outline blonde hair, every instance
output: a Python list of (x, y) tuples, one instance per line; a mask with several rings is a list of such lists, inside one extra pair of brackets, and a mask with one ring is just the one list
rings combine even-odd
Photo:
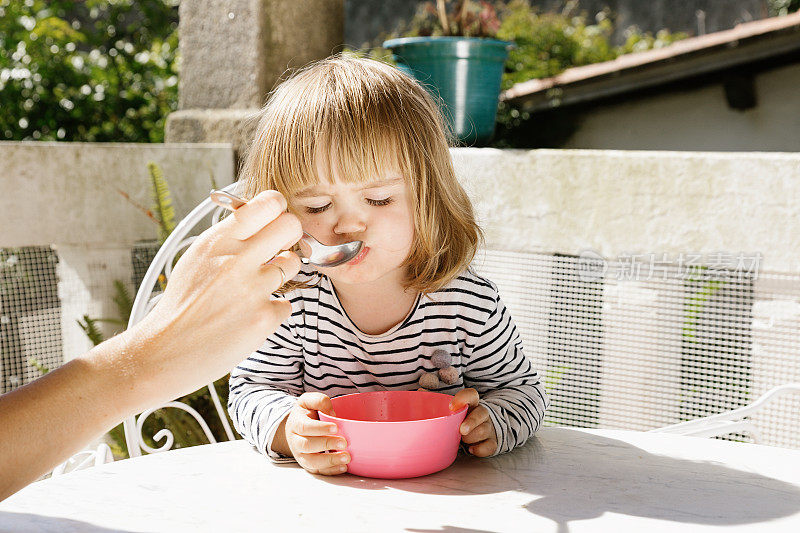
[[(415, 233), (411, 251), (404, 264), (407, 268), (407, 287), (426, 294), (440, 289), (469, 267), (483, 234), (476, 223), (471, 202), (456, 178), (449, 151), (447, 130), (435, 101), (417, 81), (393, 67), (372, 59), (343, 56), (334, 56), (305, 67), (275, 89), (260, 114), (255, 136), (244, 162), (245, 196), (251, 198), (264, 189), (278, 189), (290, 202), (293, 195), (324, 180), (332, 181), (330, 170), (335, 165), (342, 180), (349, 183), (374, 180), (383, 171), (396, 163), (412, 190)], [(323, 158), (318, 165), (330, 174), (320, 177), (316, 170), (317, 158)]]

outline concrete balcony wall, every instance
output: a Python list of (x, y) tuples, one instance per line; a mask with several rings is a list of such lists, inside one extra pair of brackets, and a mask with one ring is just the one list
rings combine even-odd
[(487, 235), (487, 247), (508, 250), (570, 253), (592, 250), (610, 259), (626, 253), (711, 254), (722, 251), (763, 254), (762, 270), (800, 273), (800, 153), (720, 153), (572, 150), (525, 150), (457, 149), (452, 152), (458, 173), (470, 193)]

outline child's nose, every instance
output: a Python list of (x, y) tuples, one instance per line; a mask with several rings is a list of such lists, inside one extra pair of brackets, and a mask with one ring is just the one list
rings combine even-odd
[(351, 210), (341, 214), (338, 219), (334, 228), (334, 233), (339, 234), (345, 234), (363, 232), (366, 228), (366, 222), (365, 218), (360, 210)]

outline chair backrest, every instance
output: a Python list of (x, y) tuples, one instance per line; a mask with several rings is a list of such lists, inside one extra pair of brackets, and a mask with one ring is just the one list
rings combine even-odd
[[(170, 278), (176, 259), (195, 239), (195, 234), (200, 233), (207, 225), (207, 217), (211, 215), (210, 225), (219, 221), (223, 210), (212, 203), (210, 199), (205, 199), (180, 222), (160, 248), (149, 267), (137, 291), (128, 325), (129, 328), (138, 323), (154, 307), (161, 295), (161, 285)], [(146, 419), (159, 409), (177, 409), (188, 413), (197, 423), (209, 442), (215, 443), (216, 439), (200, 413), (190, 406), (180, 402), (175, 401), (146, 410), (137, 416), (130, 417), (124, 421), (124, 430), (127, 447), (130, 457), (140, 456), (143, 450), (149, 453), (165, 451), (171, 449), (174, 443), (174, 436), (170, 428), (161, 429), (152, 436), (154, 441), (164, 440), (163, 444), (155, 448), (148, 445), (142, 432)], [(235, 438), (224, 409), (213, 383), (209, 383), (207, 389), (228, 441)], [(229, 192), (235, 192), (237, 182), (222, 189)]]
[(96, 448), (84, 450), (74, 455), (66, 461), (52, 470), (51, 475), (53, 477), (96, 466), (113, 462), (114, 460), (113, 454), (108, 444), (101, 442)]

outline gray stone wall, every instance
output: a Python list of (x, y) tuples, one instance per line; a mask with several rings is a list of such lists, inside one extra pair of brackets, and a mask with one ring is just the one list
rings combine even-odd
[(179, 93), (179, 110), (168, 117), (165, 132), (166, 142), (231, 143), (237, 158), (243, 154), (254, 129), (253, 116), (265, 102), (268, 94), (289, 69), (295, 69), (340, 51), (343, 39), (343, 0), (295, 0), (291, 2), (280, 0), (182, 0), (180, 7), (180, 49), (182, 57)]

